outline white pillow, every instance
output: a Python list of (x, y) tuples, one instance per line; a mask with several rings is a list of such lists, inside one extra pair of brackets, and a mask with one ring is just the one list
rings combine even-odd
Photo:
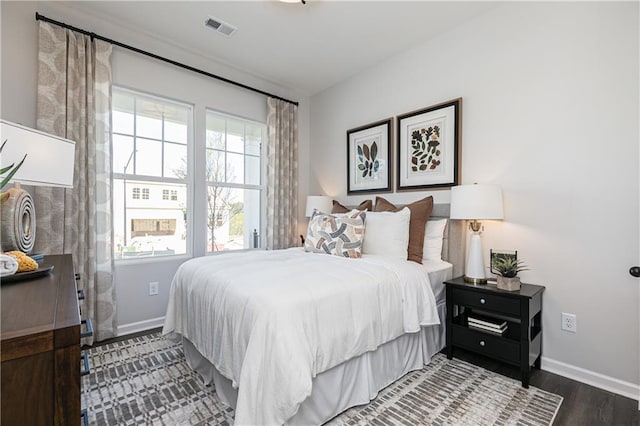
[(428, 260), (436, 260), (441, 261), (442, 259), (443, 236), (445, 227), (447, 223), (447, 218), (441, 219), (428, 219), (425, 230), (425, 235), (423, 247), (423, 259)]
[(366, 226), (363, 244), (363, 254), (370, 254), (381, 255), (406, 260), (408, 253), (409, 231), (410, 218), (411, 214), (409, 209), (406, 207), (397, 212), (366, 212)]

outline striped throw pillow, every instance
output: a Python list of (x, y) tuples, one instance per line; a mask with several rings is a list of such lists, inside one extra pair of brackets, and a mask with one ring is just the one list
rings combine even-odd
[(345, 214), (335, 215), (322, 213), (315, 211), (309, 222), (305, 244), (305, 251), (310, 252), (330, 254), (350, 258), (360, 258), (362, 255), (362, 245), (365, 229), (365, 223), (366, 211), (353, 210)]

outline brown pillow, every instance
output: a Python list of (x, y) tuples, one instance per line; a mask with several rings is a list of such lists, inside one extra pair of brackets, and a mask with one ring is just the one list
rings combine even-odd
[[(411, 213), (409, 229), (408, 260), (422, 264), (423, 248), (426, 223), (433, 209), (433, 197), (429, 196), (421, 200), (405, 205), (410, 209)], [(395, 212), (401, 210), (404, 206), (397, 207), (385, 199), (380, 197), (376, 197), (375, 212), (381, 212), (388, 211)]]
[[(352, 210), (344, 206), (336, 200), (333, 200), (333, 204), (331, 213), (347, 213)], [(362, 211), (366, 210), (368, 211), (372, 211), (373, 205), (371, 200), (365, 200), (356, 207), (356, 209)]]

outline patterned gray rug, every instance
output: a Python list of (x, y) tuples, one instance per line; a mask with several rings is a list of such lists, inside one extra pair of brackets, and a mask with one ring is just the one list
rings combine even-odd
[[(90, 424), (102, 425), (233, 425), (233, 410), (218, 401), (214, 388), (202, 386), (200, 378), (186, 364), (181, 347), (161, 337), (158, 333), (89, 349), (91, 373), (82, 379), (82, 406), (88, 410)], [(439, 353), (426, 368), (408, 374), (379, 393), (378, 397), (368, 405), (355, 407), (346, 411), (328, 423), (333, 426), (346, 425), (551, 425), (562, 401), (562, 397), (533, 387), (524, 390), (519, 382), (456, 359), (449, 360)]]

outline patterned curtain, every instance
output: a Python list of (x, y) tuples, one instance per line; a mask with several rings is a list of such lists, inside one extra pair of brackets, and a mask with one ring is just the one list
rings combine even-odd
[(297, 105), (269, 97), (267, 124), (268, 129), (267, 152), (267, 220), (266, 243), (267, 249), (279, 249), (297, 246), (297, 158), (298, 130)]
[(111, 105), (111, 45), (71, 31), (39, 21), (38, 83), (37, 94), (37, 128), (44, 131), (75, 141), (74, 189), (36, 187), (34, 201), (36, 206), (37, 232), (34, 252), (48, 254), (72, 253), (76, 273), (80, 274), (79, 288), (84, 288), (86, 297), (83, 307), (83, 317), (91, 317), (94, 327), (94, 338), (83, 342), (87, 344), (115, 336), (116, 326), (112, 251), (111, 158), (109, 129)]

